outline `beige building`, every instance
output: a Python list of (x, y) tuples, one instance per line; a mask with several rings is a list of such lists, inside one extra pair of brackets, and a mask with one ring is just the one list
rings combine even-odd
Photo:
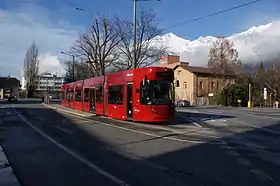
[[(178, 56), (172, 56), (168, 55), (170, 56), (165, 56), (161, 58), (160, 65), (163, 66), (175, 69), (174, 70), (175, 81), (177, 85), (175, 89), (175, 100), (188, 100), (191, 105), (203, 105), (212, 104), (214, 101), (214, 97), (221, 88), (221, 82), (222, 84), (221, 78), (218, 78), (213, 69), (209, 68), (201, 67), (190, 66), (188, 62), (181, 62)], [(228, 80), (232, 83), (234, 81)]]

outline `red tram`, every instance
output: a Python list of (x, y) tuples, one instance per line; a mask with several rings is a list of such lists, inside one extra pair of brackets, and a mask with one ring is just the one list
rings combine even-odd
[[(91, 78), (62, 85), (62, 105), (74, 109), (82, 111), (89, 112), (121, 120), (130, 120), (142, 122), (162, 122), (170, 120), (174, 117), (175, 112), (174, 101), (174, 87), (173, 83), (174, 79), (174, 73), (172, 69), (161, 67), (147, 67), (113, 73), (102, 76)], [(105, 86), (105, 94), (104, 92), (104, 88)]]

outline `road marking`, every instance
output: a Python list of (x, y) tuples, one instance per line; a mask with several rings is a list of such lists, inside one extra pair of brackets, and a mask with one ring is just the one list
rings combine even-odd
[(52, 126), (70, 135), (74, 134), (73, 133), (71, 130), (65, 129), (57, 125)]
[(254, 114), (248, 113), (245, 112), (245, 114), (249, 115), (256, 116), (269, 119), (278, 120), (280, 119), (278, 118), (276, 118), (268, 116), (262, 116), (264, 115), (259, 116), (258, 114)]
[[(202, 126), (197, 123), (197, 120), (192, 117), (189, 118), (192, 120), (193, 124), (194, 124), (199, 127), (202, 128)], [(180, 116), (184, 118), (185, 119), (189, 119), (185, 117), (186, 116)]]
[(187, 117), (180, 113), (176, 113), (176, 114), (184, 119), (189, 120), (191, 120), (192, 124), (193, 124), (201, 128), (203, 127), (197, 123), (197, 119), (196, 121), (195, 119), (191, 117)]
[(227, 153), (228, 154), (235, 157), (239, 156), (239, 152), (238, 154), (237, 152), (232, 150), (228, 150)]
[[(102, 118), (108, 119), (122, 123), (133, 125), (139, 127), (157, 129), (169, 131), (175, 133), (182, 133), (180, 129), (177, 130), (175, 129), (168, 128), (168, 126), (166, 127), (157, 126), (148, 124), (142, 125), (137, 124), (130, 121), (120, 120), (116, 120), (116, 119), (103, 116), (98, 116)], [(57, 109), (59, 108), (54, 107), (44, 104), (43, 105), (59, 112), (62, 112), (64, 114), (69, 115), (73, 117), (79, 118), (85, 120), (83, 119), (87, 118), (86, 116), (82, 116), (78, 114), (72, 114), (73, 112), (66, 111), (62, 109)], [(192, 129), (197, 129), (197, 127), (191, 126), (185, 126), (184, 124), (183, 128), (188, 130)], [(80, 123), (85, 123), (93, 121), (93, 120), (88, 119), (90, 120), (82, 122)], [(182, 127), (182, 125), (179, 126)], [(79, 123), (81, 122), (76, 122)]]
[(139, 161), (139, 160), (143, 163), (147, 165), (157, 169), (161, 171), (166, 171), (170, 169), (170, 168), (160, 165), (144, 159), (134, 154), (127, 152), (120, 151), (116, 151), (115, 149), (108, 147), (103, 147), (106, 149), (114, 152), (129, 158), (132, 159)]
[(273, 180), (273, 178), (265, 173), (264, 171), (257, 169), (250, 169), (250, 173), (251, 172), (257, 176), (257, 178), (262, 180), (267, 181)]
[[(168, 139), (168, 140), (181, 142), (188, 143), (204, 144), (206, 143), (216, 145), (223, 145), (227, 143), (221, 140), (216, 140), (216, 142), (211, 141), (209, 142), (205, 141), (189, 140), (182, 139), (170, 137), (163, 136), (150, 133), (144, 132), (139, 131), (131, 129), (124, 127), (114, 125), (98, 121), (91, 120), (94, 122), (103, 125), (107, 126), (124, 130), (136, 133), (141, 134), (158, 138)], [(63, 113), (69, 115), (71, 115), (69, 116), (80, 118), (85, 118), (76, 115), (70, 114), (66, 112)], [(63, 112), (62, 110), (61, 112)], [(179, 132), (178, 134), (180, 134)]]
[(228, 149), (226, 150), (231, 149), (233, 148), (231, 147), (226, 145), (222, 145), (221, 147), (220, 145), (220, 148), (224, 149)]
[(76, 153), (65, 146), (61, 144), (39, 129), (30, 123), (29, 121), (16, 111), (17, 110), (13, 107), (14, 110), (17, 115), (28, 125), (36, 131), (42, 136), (49, 140), (58, 147), (62, 150), (64, 151), (75, 158), (79, 161), (85, 164), (99, 173), (115, 182), (116, 183), (123, 186), (130, 186), (127, 184), (118, 178), (117, 178), (91, 162), (77, 154)]
[(181, 125), (177, 125), (175, 126), (184, 127), (179, 129), (174, 129), (168, 128), (173, 126), (175, 125), (168, 125), (165, 127), (163, 127), (155, 125), (148, 124), (140, 125), (136, 123), (129, 121), (122, 120), (118, 120), (113, 118), (109, 118), (104, 116), (99, 116), (106, 119), (108, 119), (122, 123), (123, 123), (136, 126), (139, 127), (141, 127), (149, 129), (151, 128), (152, 129), (156, 129), (163, 130), (175, 133), (181, 133), (182, 130), (180, 129), (187, 129), (188, 131), (190, 130), (194, 130), (198, 129), (197, 127), (193, 126), (187, 126), (183, 124)]
[[(237, 122), (236, 120), (231, 122), (235, 122), (245, 125), (255, 128), (267, 131), (268, 132), (270, 132), (280, 136), (280, 133), (273, 130), (272, 130), (265, 128), (264, 128), (250, 124), (244, 122), (238, 121)], [(263, 126), (266, 127), (268, 126)]]
[(83, 120), (75, 121), (76, 120), (72, 121), (73, 123), (78, 124), (88, 123), (92, 121), (90, 120)]
[(237, 161), (239, 164), (247, 166), (252, 166), (252, 163), (248, 160), (244, 158), (238, 158)]

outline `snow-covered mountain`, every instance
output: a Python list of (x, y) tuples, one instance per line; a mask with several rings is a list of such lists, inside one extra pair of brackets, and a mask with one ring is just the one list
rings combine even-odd
[[(258, 61), (263, 61), (272, 59), (280, 56), (280, 21), (275, 21), (265, 25), (255, 26), (243, 32), (232, 35), (228, 39), (234, 42), (234, 47), (238, 50), (240, 58), (243, 63), (248, 63)], [(187, 40), (183, 38), (179, 37), (172, 33), (169, 33), (162, 36), (156, 37), (154, 41), (160, 41), (161, 45), (167, 46), (171, 52), (180, 55), (182, 61), (189, 61), (191, 65), (203, 66), (207, 64), (208, 58), (209, 49), (212, 44), (216, 39), (216, 38), (212, 36), (200, 37), (195, 40)]]

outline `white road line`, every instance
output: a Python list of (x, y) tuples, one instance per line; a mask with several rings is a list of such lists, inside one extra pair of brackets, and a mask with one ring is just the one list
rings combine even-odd
[(265, 173), (264, 171), (257, 169), (250, 169), (250, 173), (251, 172), (257, 176), (257, 178), (262, 179), (260, 180), (268, 181), (273, 180), (273, 178)]
[(248, 160), (244, 158), (238, 158), (237, 161), (239, 164), (247, 166), (252, 166), (252, 163)]
[(150, 161), (148, 161), (140, 157), (128, 152), (118, 151), (116, 151), (116, 150), (109, 147), (103, 147), (106, 149), (114, 152), (129, 158), (132, 159), (138, 160), (139, 162), (139, 160), (143, 163), (147, 165), (157, 169), (161, 171), (166, 171), (170, 169), (169, 167), (168, 169), (168, 167), (157, 164)]
[(227, 153), (228, 154), (235, 157), (239, 156), (239, 152), (238, 154), (237, 152), (232, 150), (228, 150)]
[(17, 115), (28, 125), (36, 131), (42, 136), (49, 140), (62, 150), (64, 151), (75, 158), (79, 161), (85, 164), (99, 173), (115, 182), (116, 183), (123, 186), (129, 186), (128, 184), (112, 175), (96, 165), (92, 163), (86, 159), (80, 156), (73, 151), (58, 142), (45, 133), (43, 132), (33, 125), (25, 118), (18, 113), (14, 107), (13, 108), (14, 110)]
[[(235, 121), (231, 120), (233, 122), (234, 122), (245, 125), (255, 128), (256, 128), (270, 132), (276, 134), (280, 136), (280, 132), (276, 132), (276, 131), (261, 127), (250, 124), (244, 122), (233, 120)], [(263, 127), (267, 127), (269, 126), (265, 126)]]
[[(138, 123), (130, 122), (132, 121), (118, 120), (116, 119), (103, 116), (98, 116), (106, 119), (108, 119), (122, 123), (123, 123), (136, 126), (139, 127), (141, 127), (149, 129), (156, 129), (163, 130), (175, 133), (181, 133), (182, 130), (181, 129), (183, 128), (179, 129), (175, 129), (167, 128), (174, 125), (167, 125), (165, 128), (163, 125), (163, 127), (156, 125), (146, 124), (142, 125)], [(197, 129), (197, 127), (193, 126), (187, 126), (183, 124), (179, 125), (176, 126), (184, 127), (183, 129), (187, 129), (188, 131), (191, 130)]]
[(220, 147), (220, 148), (228, 150), (233, 148), (231, 146), (223, 145), (221, 146)]
[[(275, 134), (280, 135), (280, 133), (273, 130), (272, 130), (265, 128), (259, 127), (254, 125), (248, 124), (244, 124), (255, 128), (256, 128), (270, 132)], [(265, 127), (266, 127), (266, 126), (265, 125)]]
[[(202, 126), (197, 123), (197, 120), (192, 117), (189, 117), (189, 118), (193, 123), (194, 124), (199, 127), (202, 128)], [(184, 119), (188, 119), (188, 118), (182, 115), (180, 116), (184, 118)]]
[[(212, 142), (192, 140), (178, 139), (180, 138), (167, 137), (150, 133), (139, 131), (123, 127), (110, 124), (98, 121), (93, 121), (95, 120), (91, 121), (102, 125), (103, 125), (107, 126), (124, 130), (132, 132), (149, 136), (160, 138), (166, 139), (174, 141), (189, 143), (202, 144), (209, 143), (207, 144), (222, 145), (227, 143), (221, 140), (215, 140), (218, 142)], [(73, 117), (82, 118), (82, 117), (70, 114), (66, 112), (64, 112), (64, 114), (71, 115)], [(63, 112), (62, 110), (61, 112)]]
[[(175, 133), (181, 133), (181, 130), (179, 129), (172, 129), (165, 127), (157, 126), (148, 124), (142, 125), (141, 126), (138, 124), (131, 122), (131, 121), (117, 120), (116, 119), (102, 116), (98, 116), (107, 119), (108, 119), (122, 123), (123, 123), (136, 126), (139, 127), (141, 127), (149, 129), (149, 128), (163, 130)], [(50, 106), (46, 104), (42, 104), (45, 105), (45, 106), (58, 111), (59, 113), (59, 111), (74, 117), (83, 119), (87, 118), (86, 116), (82, 116), (78, 114), (73, 114), (73, 112), (62, 110), (64, 109), (59, 109), (55, 107)], [(193, 126), (184, 126), (184, 128), (189, 130), (192, 129), (197, 129), (197, 127)], [(90, 121), (76, 122), (77, 123), (85, 123), (90, 122), (93, 120), (88, 120)]]
[(52, 126), (70, 135), (74, 134), (73, 133), (73, 132), (67, 129), (65, 129), (57, 125)]

